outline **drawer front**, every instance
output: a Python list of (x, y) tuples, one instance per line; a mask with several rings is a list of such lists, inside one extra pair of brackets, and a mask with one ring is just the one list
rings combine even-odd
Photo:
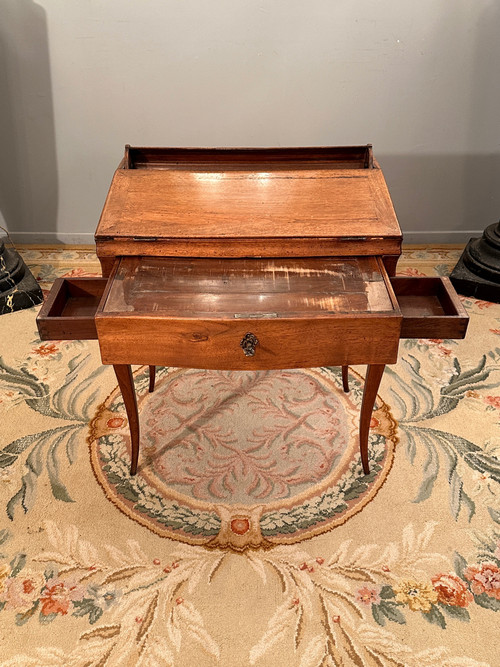
[(102, 359), (104, 364), (149, 364), (225, 370), (249, 370), (311, 367), (327, 365), (362, 364), (387, 364), (396, 362), (399, 338), (400, 317), (372, 315), (365, 317), (319, 318), (307, 320), (277, 319), (207, 320), (154, 318), (108, 317), (99, 314), (96, 320)]
[(469, 318), (456, 293), (448, 277), (390, 277), (391, 283), (403, 317), (401, 328), (401, 338), (419, 338), (460, 339), (465, 337)]
[(41, 340), (84, 340), (97, 339), (97, 332), (95, 324), (95, 315), (107, 283), (107, 279), (101, 278), (88, 277), (83, 278), (60, 278), (55, 281), (37, 317), (37, 326)]

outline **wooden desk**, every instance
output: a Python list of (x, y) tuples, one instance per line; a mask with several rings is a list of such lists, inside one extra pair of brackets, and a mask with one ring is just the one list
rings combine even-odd
[(205, 257), (255, 257), (382, 256), (390, 275), (394, 274), (401, 248), (402, 236), (382, 171), (374, 158), (371, 146), (348, 147), (213, 149), (165, 148), (126, 148), (124, 158), (115, 172), (95, 235), (97, 253), (105, 276), (109, 275), (117, 256)]
[(98, 338), (103, 364), (113, 364), (128, 415), (132, 444), (131, 475), (136, 473), (139, 450), (139, 421), (131, 365), (150, 365), (150, 391), (154, 386), (154, 370), (157, 365), (228, 370), (257, 370), (339, 365), (343, 368), (344, 390), (348, 390), (347, 366), (362, 364), (368, 365), (360, 418), (360, 449), (364, 472), (368, 473), (368, 436), (371, 413), (385, 365), (396, 362), (400, 337), (464, 338), (468, 318), (447, 278), (394, 278), (402, 237), (383, 177), (368, 146), (343, 148), (277, 149), (127, 149), (124, 159), (116, 171), (96, 234), (97, 251), (103, 268), (103, 278), (58, 279), (37, 319), (41, 340), (68, 338)]
[[(238, 259), (178, 259), (128, 257), (117, 260), (110, 279), (58, 279), (37, 319), (42, 340), (68, 338), (98, 338), (103, 363), (113, 365), (124, 400), (130, 426), (132, 446), (131, 474), (136, 473), (139, 449), (139, 419), (130, 365), (149, 365), (152, 371), (157, 365), (228, 370), (255, 370), (323, 366), (368, 365), (360, 418), (360, 449), (364, 472), (368, 473), (368, 436), (371, 413), (385, 365), (396, 362), (400, 336), (464, 337), (468, 318), (446, 278), (389, 278), (380, 258)], [(150, 391), (155, 386), (153, 373)], [(344, 372), (344, 390), (348, 389)]]

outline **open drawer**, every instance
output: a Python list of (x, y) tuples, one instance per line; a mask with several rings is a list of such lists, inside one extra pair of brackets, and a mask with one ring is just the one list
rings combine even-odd
[(60, 278), (55, 281), (47, 299), (41, 309), (37, 318), (37, 324), (41, 340), (78, 340), (97, 339), (97, 333), (95, 323), (95, 315), (107, 283), (107, 278), (83, 277), (85, 278)]
[(95, 319), (103, 363), (117, 365), (138, 364), (226, 370), (261, 370), (356, 364), (389, 364), (397, 361), (401, 315), (381, 260), (375, 257), (235, 258), (168, 258), (127, 256), (118, 260), (109, 279), (109, 287), (98, 308)]
[(469, 318), (456, 293), (448, 277), (398, 277), (390, 277), (391, 283), (402, 314), (401, 338), (408, 338), (457, 339), (465, 337)]
[[(104, 278), (61, 278), (56, 280), (36, 320), (41, 340), (98, 339), (97, 328), (101, 327), (101, 352), (106, 364), (124, 347), (145, 353), (150, 346), (165, 365), (183, 365), (183, 361), (202, 367), (253, 368), (257, 360), (232, 356), (243, 354), (238, 345), (232, 354), (227, 346), (226, 335), (243, 337), (247, 331), (262, 330), (262, 342), (258, 356), (270, 356), (262, 361), (265, 368), (346, 364), (348, 356), (358, 363), (370, 363), (371, 348), (384, 348), (389, 356), (384, 361), (397, 354), (397, 338), (465, 338), (468, 316), (448, 278), (434, 277), (390, 277), (394, 295), (390, 295), (389, 279), (374, 260), (366, 258), (343, 260), (339, 258), (295, 260), (297, 275), (317, 274), (315, 280), (309, 277), (292, 288), (287, 274), (284, 294), (275, 283), (274, 268), (272, 281), (268, 282), (269, 267), (264, 266), (255, 272), (258, 260), (224, 260), (220, 268), (218, 260), (173, 260), (129, 258), (117, 263), (126, 274)], [(322, 273), (330, 274), (332, 267), (323, 265), (325, 261), (346, 265), (333, 266), (342, 278), (338, 294), (332, 278), (323, 285)], [(220, 294), (205, 294), (200, 286), (219, 283)], [(125, 290), (117, 307), (112, 305), (114, 291)], [(311, 336), (316, 340), (313, 347), (303, 342)], [(363, 262), (375, 263), (366, 267), (355, 277)], [(134, 363), (154, 363), (141, 356)], [(188, 271), (185, 277), (181, 268), (186, 262)], [(401, 322), (401, 331), (392, 330)], [(111, 299), (102, 298), (109, 290)], [(383, 340), (375, 334), (381, 332)]]

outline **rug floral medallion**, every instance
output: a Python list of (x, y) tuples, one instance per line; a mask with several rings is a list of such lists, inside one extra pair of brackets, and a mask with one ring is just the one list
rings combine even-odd
[(107, 496), (125, 513), (158, 534), (192, 544), (240, 550), (297, 542), (340, 525), (372, 499), (385, 479), (393, 460), (396, 425), (386, 405), (382, 401), (373, 414), (370, 444), (370, 475), (363, 475), (359, 455), (358, 424), (363, 385), (359, 376), (351, 374), (350, 393), (343, 394), (339, 369), (294, 370), (275, 372), (224, 372), (159, 368), (155, 392), (148, 393), (149, 371), (146, 367), (135, 376), (142, 427), (142, 460), (137, 477), (130, 477), (130, 437), (121, 394), (116, 390), (100, 407), (91, 425), (90, 444), (94, 471)]
[[(194, 666), (198, 665), (298, 667), (500, 666), (497, 636), (500, 613), (500, 306), (462, 297), (471, 318), (466, 340), (402, 340), (398, 363), (386, 369), (373, 414), (369, 444), (371, 473), (365, 477), (360, 468), (357, 434), (364, 368), (349, 369), (350, 392), (344, 394), (338, 368), (238, 373), (158, 368), (155, 391), (149, 393), (147, 368), (134, 368), (141, 424), (141, 451), (138, 475), (129, 477), (130, 444), (126, 414), (112, 369), (102, 366), (96, 341), (39, 341), (36, 331), (36, 308), (0, 317), (0, 666)], [(59, 275), (98, 275), (99, 265), (90, 248), (25, 248), (22, 255), (46, 291)], [(397, 268), (404, 275), (445, 275), (455, 266), (460, 248), (408, 248)]]

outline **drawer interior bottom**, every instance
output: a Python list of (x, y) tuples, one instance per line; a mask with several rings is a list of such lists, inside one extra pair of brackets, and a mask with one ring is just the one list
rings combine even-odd
[(95, 323), (95, 315), (106, 286), (107, 279), (101, 278), (81, 277), (83, 278), (61, 278), (56, 280), (46, 301), (43, 305), (37, 318), (37, 323), (41, 340), (55, 340), (78, 339), (85, 340), (98, 338)]
[(88, 280), (84, 283), (80, 280), (74, 280), (66, 279), (48, 314), (52, 317), (60, 316), (63, 317), (93, 317), (96, 311), (103, 293), (106, 282), (101, 279)]
[(398, 302), (403, 315), (403, 317), (407, 316), (430, 316), (445, 315), (447, 314), (442, 302), (440, 300), (436, 295), (402, 295), (398, 297)]
[(398, 277), (390, 278), (403, 318), (401, 329), (401, 338), (463, 338), (467, 329), (468, 317), (448, 278), (438, 277)]

